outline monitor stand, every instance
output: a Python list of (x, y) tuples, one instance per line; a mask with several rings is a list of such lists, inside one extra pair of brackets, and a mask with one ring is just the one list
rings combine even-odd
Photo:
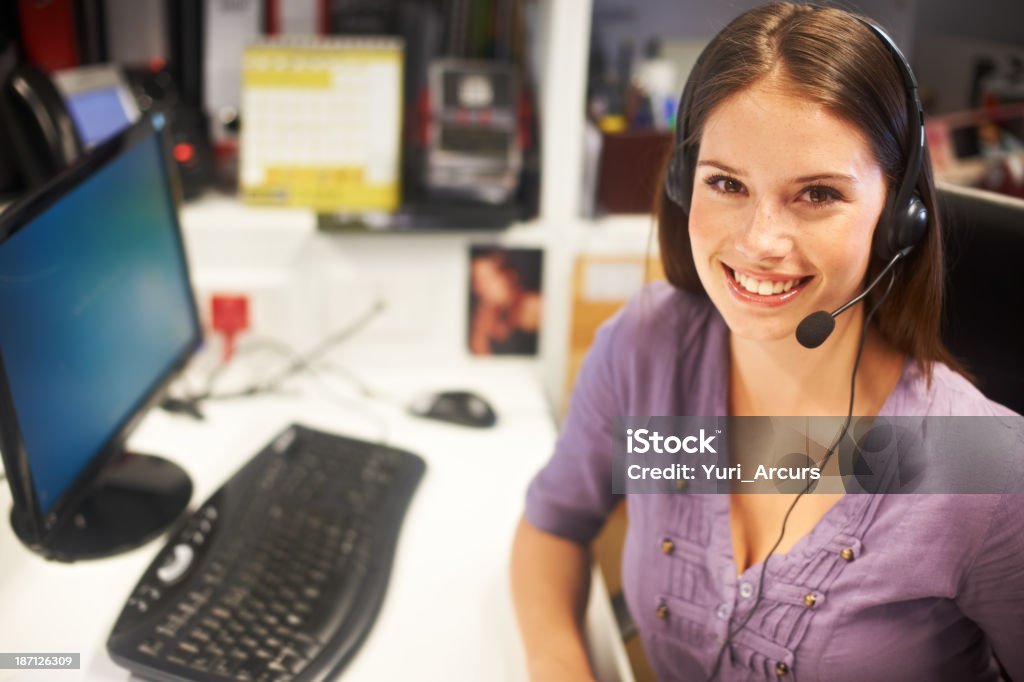
[(37, 540), (28, 519), (15, 508), (10, 516), (15, 533), (26, 545), (50, 559), (69, 561), (110, 556), (138, 547), (159, 535), (181, 517), (191, 497), (192, 483), (187, 473), (178, 465), (157, 456), (127, 453), (107, 464), (100, 473), (91, 488), (81, 496), (76, 507), (64, 515), (65, 521), (50, 531), (42, 543)]

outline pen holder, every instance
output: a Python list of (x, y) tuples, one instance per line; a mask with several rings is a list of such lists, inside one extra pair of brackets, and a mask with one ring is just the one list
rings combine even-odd
[(652, 210), (654, 197), (664, 164), (670, 151), (673, 139), (673, 132), (655, 129), (602, 134), (602, 146), (600, 155), (597, 188), (597, 208), (606, 213), (648, 213)]

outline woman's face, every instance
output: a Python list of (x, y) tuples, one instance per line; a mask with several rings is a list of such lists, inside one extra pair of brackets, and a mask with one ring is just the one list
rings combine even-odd
[(485, 303), (500, 306), (508, 305), (512, 302), (513, 294), (512, 282), (494, 257), (478, 257), (472, 261), (471, 268), (473, 289), (477, 296)]
[(792, 338), (799, 321), (818, 309), (833, 310), (860, 291), (868, 263), (873, 232), (885, 201), (885, 177), (860, 131), (817, 104), (787, 93), (777, 82), (765, 79), (723, 101), (709, 115), (701, 138), (688, 226), (698, 278), (735, 336), (756, 340)]

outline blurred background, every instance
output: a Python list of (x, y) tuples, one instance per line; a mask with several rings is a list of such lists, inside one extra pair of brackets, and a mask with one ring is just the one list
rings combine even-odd
[[(659, 166), (670, 145), (678, 94), (701, 47), (731, 18), (759, 2), (469, 0), (17, 0), (0, 8), (0, 194), (6, 202), (23, 195), (139, 117), (158, 110), (167, 116), (184, 197), (182, 218), (205, 325), (224, 336), (267, 335), (307, 347), (380, 300), (387, 306), (346, 349), (353, 360), (442, 358), (457, 362), (483, 355), (505, 355), (541, 380), (556, 415), (597, 325), (658, 269), (648, 213)], [(841, 5), (871, 16), (892, 33), (917, 72), (927, 116), (928, 145), (940, 180), (1024, 197), (1024, 3), (994, 0), (975, 5), (948, 0), (861, 0)], [(486, 345), (474, 320), (473, 253), (528, 256), (532, 264), (528, 343)], [(486, 312), (496, 321), (527, 315), (510, 309)]]

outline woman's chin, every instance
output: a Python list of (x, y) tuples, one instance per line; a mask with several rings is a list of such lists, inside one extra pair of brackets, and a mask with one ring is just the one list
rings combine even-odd
[(789, 339), (796, 343), (795, 331), (796, 327), (795, 323), (776, 321), (767, 322), (763, 320), (758, 321), (744, 320), (732, 320), (727, 317), (726, 322), (732, 336), (737, 339), (754, 342), (774, 342)]

